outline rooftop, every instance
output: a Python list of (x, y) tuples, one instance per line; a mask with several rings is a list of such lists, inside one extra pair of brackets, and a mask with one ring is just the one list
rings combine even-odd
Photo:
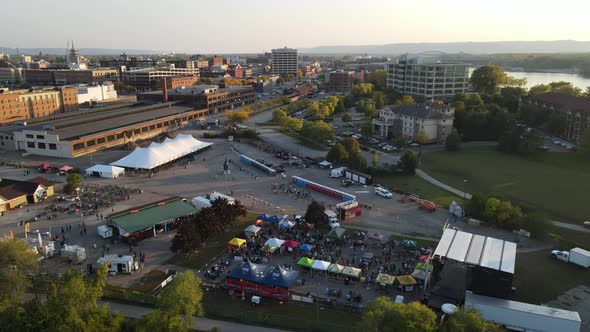
[(452, 115), (448, 114), (439, 113), (438, 111), (452, 110), (453, 106), (436, 104), (431, 105), (419, 104), (415, 105), (393, 105), (385, 106), (385, 109), (395, 113), (398, 113), (404, 115), (421, 118), (452, 118)]
[(540, 95), (529, 97), (530, 100), (536, 101), (540, 102), (554, 105), (558, 107), (564, 108), (571, 111), (590, 113), (590, 99), (580, 97), (576, 97), (568, 95), (556, 93), (546, 93)]
[(516, 243), (469, 233), (447, 228), (444, 232), (438, 245), (437, 245), (433, 258), (445, 258), (464, 263), (502, 271), (507, 273), (514, 274), (516, 254)]
[(111, 217), (112, 221), (127, 232), (130, 233), (136, 232), (166, 222), (194, 213), (198, 211), (193, 205), (184, 201), (180, 198), (173, 198), (173, 199), (156, 202), (151, 203), (135, 209), (124, 211), (124, 213), (117, 214)]

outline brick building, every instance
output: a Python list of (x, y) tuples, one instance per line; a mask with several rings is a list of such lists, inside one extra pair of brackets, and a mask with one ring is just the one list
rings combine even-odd
[[(254, 87), (248, 86), (233, 86), (225, 88), (220, 88), (216, 85), (199, 85), (191, 87), (168, 89), (167, 93), (169, 101), (178, 101), (195, 108), (200, 109), (208, 109), (208, 114), (211, 115), (221, 113), (227, 110), (235, 110), (254, 103), (256, 99)], [(146, 101), (157, 102), (162, 100), (162, 91), (145, 92), (137, 95), (138, 101)]]
[(590, 100), (586, 98), (569, 96), (569, 95), (554, 93), (548, 93), (524, 98), (520, 107), (527, 105), (533, 106), (538, 110), (557, 114), (561, 120), (561, 129), (558, 136), (571, 142), (578, 143), (582, 139), (585, 129), (590, 127)]
[(338, 71), (334, 71), (329, 74), (329, 88), (334, 91), (342, 92), (346, 92), (350, 91), (354, 82), (355, 76), (355, 71), (346, 71), (340, 70)]
[(24, 81), (30, 84), (51, 85), (63, 85), (81, 83), (87, 84), (96, 83), (100, 83), (104, 81), (117, 81), (119, 77), (118, 71), (116, 69), (106, 68), (102, 68), (98, 69), (78, 70), (68, 70), (28, 69), (23, 69), (23, 77)]
[(73, 87), (65, 87), (61, 88), (57, 88), (41, 90), (24, 90), (6, 91), (0, 94), (0, 124), (10, 123), (49, 115), (60, 112), (66, 112), (78, 109), (77, 89)]
[(170, 89), (172, 89), (184, 86), (189, 87), (198, 84), (199, 80), (199, 76), (176, 76), (172, 77), (167, 77), (165, 78), (166, 82), (166, 86)]

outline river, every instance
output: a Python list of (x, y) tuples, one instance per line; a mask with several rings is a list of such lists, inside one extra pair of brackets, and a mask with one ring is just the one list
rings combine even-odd
[[(588, 87), (590, 87), (590, 78), (586, 78), (576, 74), (562, 73), (553, 73), (531, 72), (506, 72), (507, 75), (517, 78), (527, 78), (526, 90), (536, 85), (543, 84), (547, 84), (552, 82), (563, 81), (570, 82), (574, 85), (584, 90)], [(474, 69), (475, 68), (470, 68), (470, 75)]]

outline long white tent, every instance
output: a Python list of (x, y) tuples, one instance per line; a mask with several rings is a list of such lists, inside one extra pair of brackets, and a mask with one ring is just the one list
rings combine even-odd
[(133, 169), (152, 169), (192, 153), (196, 152), (212, 145), (214, 143), (205, 142), (195, 139), (192, 135), (182, 134), (173, 139), (167, 138), (161, 143), (152, 142), (148, 148), (137, 148), (127, 156), (110, 164), (113, 165)]

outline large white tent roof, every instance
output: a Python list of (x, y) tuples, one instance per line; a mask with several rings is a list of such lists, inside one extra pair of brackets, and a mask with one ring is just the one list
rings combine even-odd
[(151, 169), (167, 163), (212, 145), (212, 143), (199, 141), (191, 135), (186, 134), (182, 134), (173, 139), (168, 138), (162, 143), (153, 143), (147, 148), (137, 148), (127, 156), (110, 164), (117, 166), (135, 169)]

